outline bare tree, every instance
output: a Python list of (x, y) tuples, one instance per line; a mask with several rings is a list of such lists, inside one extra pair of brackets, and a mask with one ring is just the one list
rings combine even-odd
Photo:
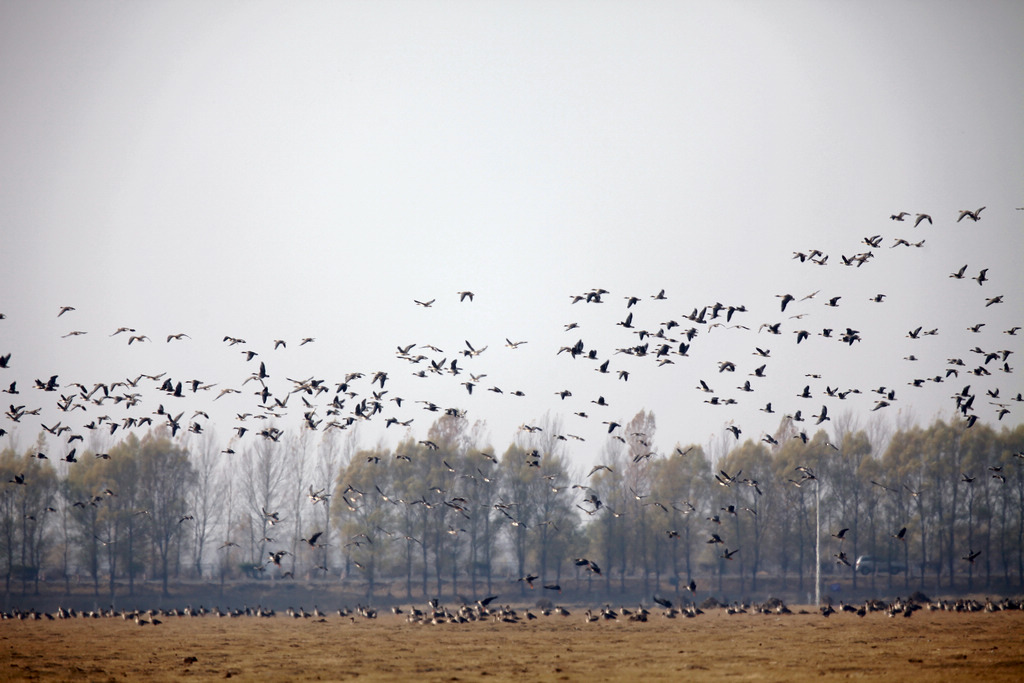
[(279, 508), (283, 502), (285, 493), (285, 478), (287, 474), (287, 464), (283, 448), (275, 438), (262, 437), (247, 448), (239, 469), (239, 492), (244, 512), (242, 521), (248, 536), (246, 547), (249, 567), (253, 569), (262, 568), (265, 557), (269, 529), (286, 519)]
[(215, 432), (211, 429), (203, 433), (200, 439), (190, 440), (189, 456), (195, 473), (195, 485), (185, 492), (188, 510), (179, 522), (188, 532), (194, 569), (197, 577), (204, 577), (203, 563), (205, 550), (211, 535), (225, 517), (227, 499), (223, 496), (226, 476), (222, 464), (224, 454), (219, 451)]

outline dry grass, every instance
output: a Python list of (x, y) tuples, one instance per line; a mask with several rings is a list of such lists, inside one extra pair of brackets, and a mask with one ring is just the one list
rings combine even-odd
[(586, 623), (578, 610), (568, 617), (553, 616), (522, 624), (484, 623), (432, 625), (410, 624), (388, 613), (375, 620), (329, 617), (324, 620), (276, 618), (165, 618), (162, 624), (141, 626), (118, 618), (41, 621), (6, 621), (0, 624), (0, 680), (150, 680), (187, 679), (342, 680), (495, 681), (628, 680), (777, 680), (850, 678), (896, 680), (1024, 680), (1024, 612), (962, 614), (920, 611), (911, 618), (890, 618), (878, 612), (862, 618), (840, 613), (827, 619), (817, 614), (780, 616), (730, 615), (717, 611), (692, 619), (667, 620), (659, 615), (647, 623), (611, 622)]

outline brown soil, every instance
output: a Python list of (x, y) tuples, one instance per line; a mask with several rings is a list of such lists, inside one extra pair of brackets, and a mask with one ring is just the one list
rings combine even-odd
[(653, 615), (649, 623), (632, 623), (622, 620), (588, 623), (577, 609), (569, 617), (549, 616), (525, 623), (411, 624), (389, 613), (373, 620), (333, 616), (324, 619), (181, 617), (163, 617), (161, 625), (142, 625), (116, 618), (28, 621), (10, 620), (0, 623), (0, 680), (125, 680), (212, 679), (418, 681), (738, 680), (859, 679), (1024, 681), (1024, 612), (958, 613), (918, 611), (910, 618), (873, 613), (861, 618), (851, 614), (729, 615), (717, 610), (693, 619), (669, 619)]

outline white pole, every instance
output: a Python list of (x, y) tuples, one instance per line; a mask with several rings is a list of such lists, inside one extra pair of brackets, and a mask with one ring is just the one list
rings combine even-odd
[(821, 606), (821, 567), (820, 544), (820, 479), (815, 479), (816, 501), (816, 541), (815, 556), (816, 560), (815, 583), (815, 602), (816, 606)]

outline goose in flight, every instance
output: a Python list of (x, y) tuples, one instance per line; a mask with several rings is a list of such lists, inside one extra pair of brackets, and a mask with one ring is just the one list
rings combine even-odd
[(922, 213), (918, 213), (915, 220), (914, 225), (915, 229), (922, 222), (926, 220), (929, 224), (933, 224), (931, 216), (927, 214)]
[(467, 298), (472, 302), (475, 294), (471, 291), (461, 291), (456, 293), (459, 297), (460, 302), (464, 302)]
[(318, 531), (311, 535), (309, 539), (299, 539), (303, 542), (307, 543), (310, 547), (314, 548), (319, 547), (326, 547), (323, 545), (318, 545), (317, 542), (323, 532), (322, 531)]
[(903, 222), (905, 218), (911, 214), (905, 211), (902, 211), (897, 214), (891, 215), (889, 219), (896, 221)]
[(414, 299), (415, 304), (427, 308), (431, 307), (436, 300), (435, 298), (425, 302)]
[(738, 471), (735, 475), (730, 476), (726, 471), (720, 469), (720, 473), (714, 475), (715, 478), (720, 485), (727, 487), (736, 482), (743, 470)]
[(983, 285), (984, 282), (988, 280), (987, 276), (987, 272), (988, 268), (985, 268), (980, 271), (978, 276), (971, 278), (978, 282), (979, 286)]
[(75, 311), (76, 309), (71, 306), (61, 306), (57, 315), (57, 317), (61, 317), (64, 314), (70, 311)]
[(987, 207), (983, 206), (975, 211), (965, 210), (960, 210), (958, 218), (956, 222), (958, 223), (966, 217), (970, 219), (975, 222), (979, 221), (981, 212)]

